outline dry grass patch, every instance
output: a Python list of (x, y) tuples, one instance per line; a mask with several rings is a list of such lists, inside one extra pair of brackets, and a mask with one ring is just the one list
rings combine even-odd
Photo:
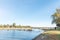
[(44, 32), (44, 34), (49, 36), (47, 37), (53, 40), (60, 40), (60, 31), (52, 30), (54, 31), (48, 31)]
[(60, 34), (60, 31), (47, 31), (45, 32), (43, 33), (45, 34)]

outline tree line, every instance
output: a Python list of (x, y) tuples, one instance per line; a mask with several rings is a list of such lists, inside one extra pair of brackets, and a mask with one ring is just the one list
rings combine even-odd
[(0, 28), (31, 28), (31, 26), (26, 26), (16, 25), (16, 23), (11, 24), (13, 25), (6, 24), (2, 25), (1, 23)]

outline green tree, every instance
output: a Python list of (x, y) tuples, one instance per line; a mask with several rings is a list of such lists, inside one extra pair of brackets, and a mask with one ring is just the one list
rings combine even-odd
[(56, 26), (60, 27), (60, 9), (56, 9), (56, 11), (52, 16), (53, 19), (52, 24), (55, 23), (56, 25)]

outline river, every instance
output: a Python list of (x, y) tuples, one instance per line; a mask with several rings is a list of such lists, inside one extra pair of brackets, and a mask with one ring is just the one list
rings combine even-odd
[(29, 31), (25, 31), (13, 30), (0, 30), (0, 40), (31, 40), (43, 32), (43, 30), (35, 30)]

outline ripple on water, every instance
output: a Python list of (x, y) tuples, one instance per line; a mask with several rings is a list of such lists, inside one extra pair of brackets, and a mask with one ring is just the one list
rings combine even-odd
[(6, 31), (8, 30), (0, 30), (0, 40), (31, 40), (35, 37), (43, 32), (42, 30), (38, 30), (28, 31), (24, 31), (12, 30)]

